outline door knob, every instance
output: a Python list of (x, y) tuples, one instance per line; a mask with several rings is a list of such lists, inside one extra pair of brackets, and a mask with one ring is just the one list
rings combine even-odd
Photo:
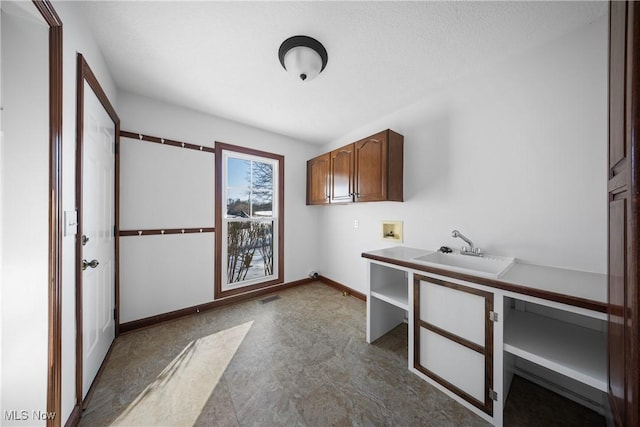
[(95, 259), (94, 259), (89, 262), (85, 259), (83, 259), (82, 264), (82, 269), (83, 271), (87, 269), (87, 267), (96, 268), (99, 264), (99, 262)]

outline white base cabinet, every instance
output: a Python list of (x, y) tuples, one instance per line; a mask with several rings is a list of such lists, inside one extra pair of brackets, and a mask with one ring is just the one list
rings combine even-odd
[[(367, 342), (372, 343), (378, 338), (408, 319), (409, 329), (408, 369), (444, 392), (492, 424), (499, 426), (503, 425), (503, 411), (512, 377), (516, 373), (555, 391), (567, 391), (567, 384), (576, 383), (586, 390), (583, 402), (578, 394), (569, 392), (565, 396), (598, 410), (602, 410), (598, 403), (606, 401), (607, 380), (606, 363), (606, 314), (528, 295), (384, 262), (368, 260), (369, 286), (367, 297)], [(539, 371), (526, 367), (539, 366)], [(544, 377), (547, 372), (554, 375)]]

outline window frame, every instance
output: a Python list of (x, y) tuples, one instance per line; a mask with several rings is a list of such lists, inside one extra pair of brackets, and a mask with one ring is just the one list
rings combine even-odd
[[(214, 297), (215, 300), (253, 291), (283, 283), (284, 279), (284, 156), (267, 152), (224, 143), (216, 142), (215, 147), (215, 269)], [(267, 220), (273, 221), (273, 234), (274, 256), (273, 265), (274, 273), (263, 280), (257, 279), (246, 280), (236, 285), (226, 283), (227, 265), (227, 225), (230, 221), (226, 217), (227, 202), (225, 198), (227, 193), (226, 174), (226, 160), (229, 156), (233, 157), (258, 161), (262, 158), (277, 167), (277, 171), (274, 171), (273, 203), (272, 208), (274, 215)], [(247, 218), (247, 222), (259, 222), (268, 218)]]

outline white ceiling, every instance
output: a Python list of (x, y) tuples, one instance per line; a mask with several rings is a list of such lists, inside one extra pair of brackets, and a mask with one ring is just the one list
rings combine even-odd
[[(237, 121), (314, 143), (327, 143), (367, 123), (424, 98), (437, 87), (474, 69), (550, 41), (606, 14), (607, 2), (382, 2), (374, 1), (352, 2), (315, 1), (294, 2), (86, 1), (81, 6), (102, 50), (116, 84), (120, 89)], [(308, 35), (321, 41), (328, 51), (328, 66), (316, 80), (303, 83), (287, 74), (280, 65), (277, 54), (281, 42), (292, 35)]]

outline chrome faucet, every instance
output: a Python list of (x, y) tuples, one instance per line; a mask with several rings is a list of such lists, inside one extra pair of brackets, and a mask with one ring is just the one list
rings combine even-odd
[(482, 257), (483, 256), (483, 252), (480, 248), (476, 248), (471, 240), (469, 239), (457, 230), (453, 230), (451, 235), (455, 238), (458, 237), (465, 241), (469, 246), (462, 246), (460, 252), (462, 255), (466, 255)]

